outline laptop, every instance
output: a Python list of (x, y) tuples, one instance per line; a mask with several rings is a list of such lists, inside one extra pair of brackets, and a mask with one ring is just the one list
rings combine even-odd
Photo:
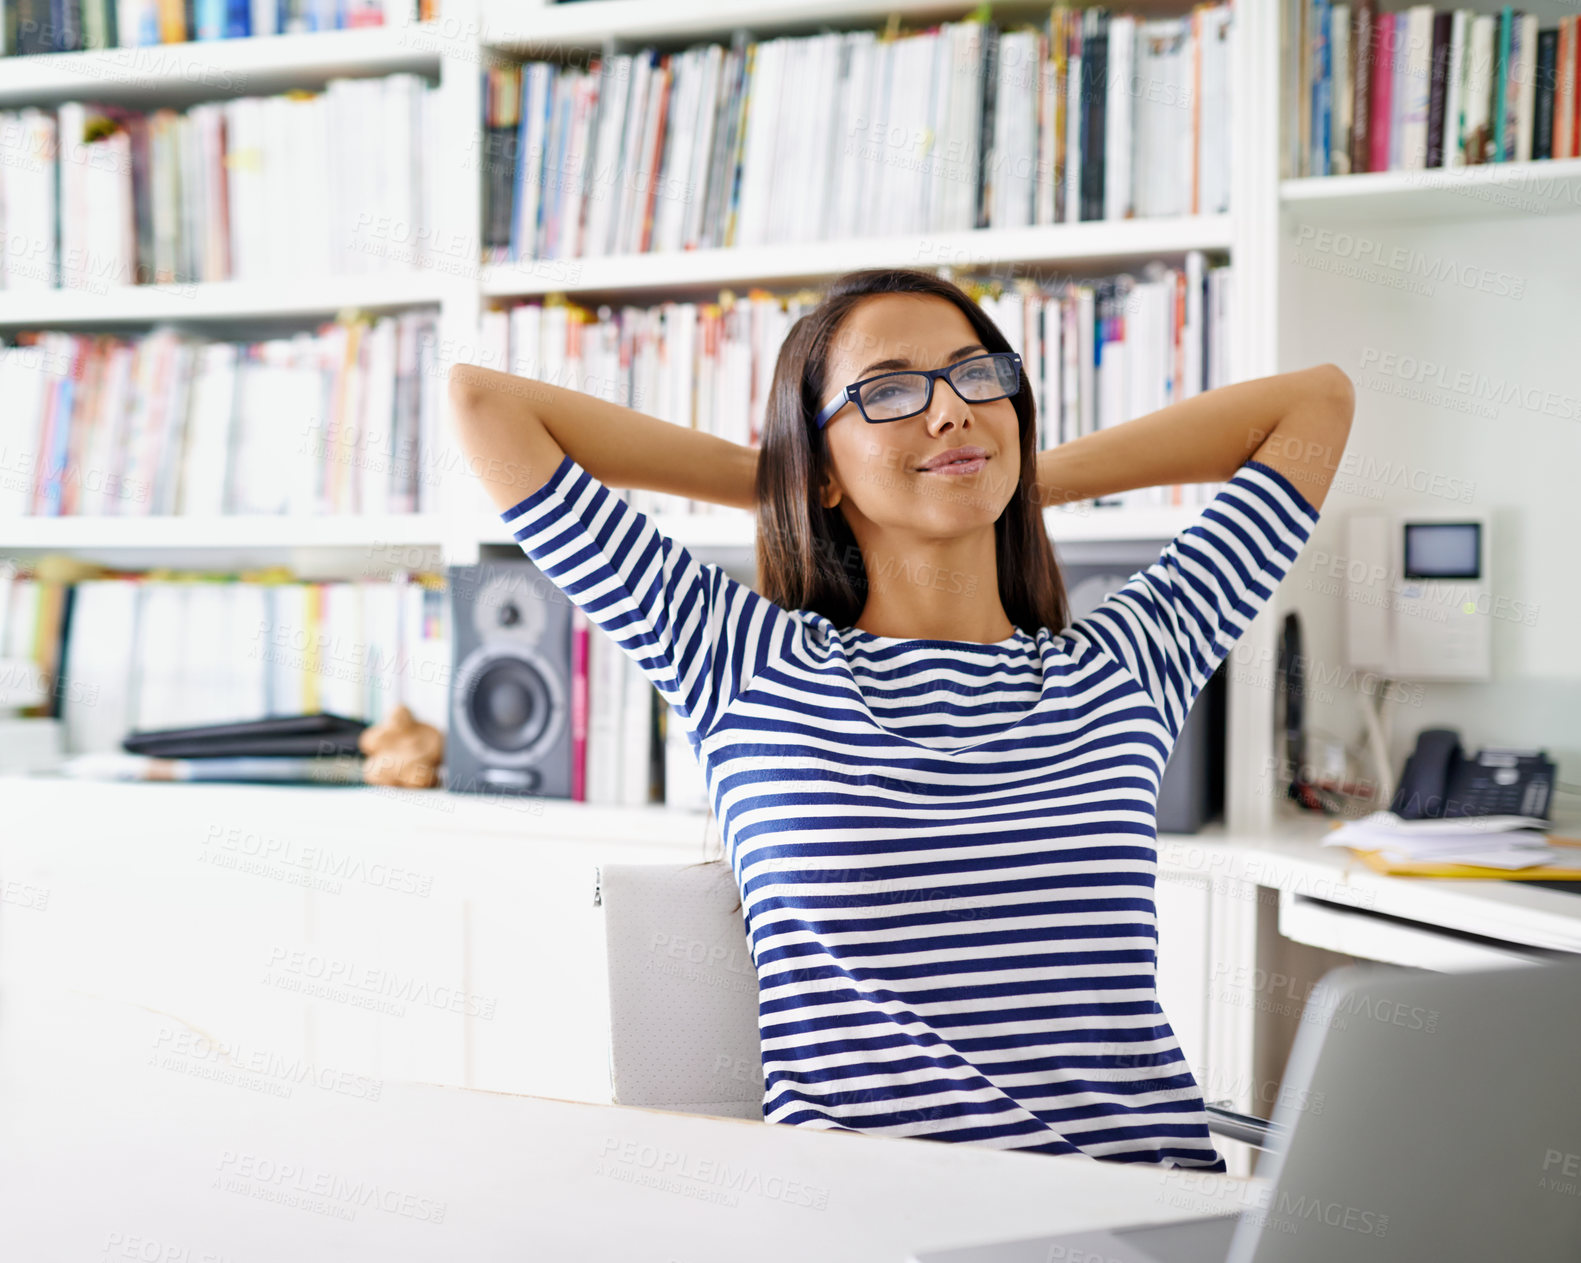
[(1237, 1212), (1111, 1229), (916, 1252), (908, 1263), (1051, 1263), (1092, 1259), (1107, 1263), (1429, 1263), (1483, 1263), (1504, 1258), (1529, 1263), (1576, 1263), (1581, 1250), (1581, 956), (1448, 973), (1356, 964), (1330, 971), (1313, 989), (1295, 1037), (1274, 1119), (1277, 1147), (1261, 1152), (1256, 1173), (1267, 1185), (1250, 1185)]

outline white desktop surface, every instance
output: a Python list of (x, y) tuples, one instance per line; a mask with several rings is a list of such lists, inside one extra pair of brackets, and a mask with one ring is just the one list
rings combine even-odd
[[(297, 1082), (284, 1097), (162, 1066), (156, 1045), (168, 1017), (121, 1002), (12, 985), (0, 995), (0, 1222), (5, 1258), (32, 1263), (138, 1258), (176, 1263), (250, 1263), (329, 1260), (608, 1260), (628, 1263), (902, 1261), (911, 1249), (1238, 1210), (1261, 1186), (1235, 1177), (993, 1150), (982, 1146), (895, 1139), (412, 1083), (384, 1082), (378, 1099)], [(309, 1200), (310, 1205), (281, 1204), (282, 1191)], [(324, 1213), (331, 1202), (351, 1218)]]

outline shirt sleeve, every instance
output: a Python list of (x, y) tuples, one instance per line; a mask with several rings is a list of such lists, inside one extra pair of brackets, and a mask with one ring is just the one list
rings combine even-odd
[(1065, 631), (1072, 640), (1092, 642), (1126, 665), (1157, 708), (1172, 739), (1178, 738), (1190, 707), (1293, 564), (1318, 521), (1318, 512), (1283, 474), (1260, 461), (1250, 460), (1211, 499), (1198, 519), (1167, 544), (1157, 561), (1132, 575), (1121, 588)]
[(773, 634), (791, 615), (715, 565), (699, 562), (688, 549), (658, 530), (648, 515), (634, 508), (566, 454), (546, 484), (500, 515), (525, 553), (558, 588), (628, 654), (700, 740), (764, 663)]

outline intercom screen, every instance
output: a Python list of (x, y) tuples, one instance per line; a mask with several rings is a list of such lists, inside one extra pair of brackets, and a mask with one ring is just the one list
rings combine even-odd
[(1480, 579), (1480, 525), (1475, 522), (1454, 523), (1407, 523), (1404, 528), (1404, 577), (1414, 579)]

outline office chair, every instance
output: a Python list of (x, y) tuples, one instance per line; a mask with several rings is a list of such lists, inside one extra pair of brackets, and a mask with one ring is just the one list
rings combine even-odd
[[(757, 978), (737, 901), (739, 892), (729, 865), (719, 860), (688, 864), (608, 864), (597, 868), (593, 901), (604, 913), (610, 1008), (610, 1075), (613, 1102), (649, 1108), (760, 1120), (763, 1084), (759, 1043)], [(1276, 1149), (1283, 1135), (1267, 1120), (1208, 1103), (1209, 1131), (1260, 1149)]]

